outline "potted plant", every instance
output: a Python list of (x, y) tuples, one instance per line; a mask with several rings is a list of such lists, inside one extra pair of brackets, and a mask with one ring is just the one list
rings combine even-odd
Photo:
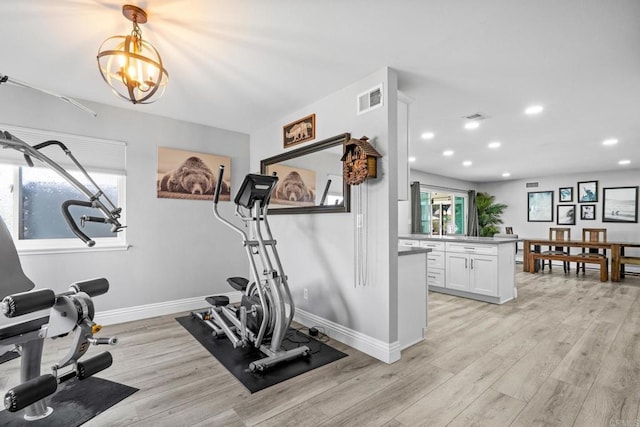
[(476, 196), (476, 202), (478, 214), (478, 224), (480, 231), (480, 236), (487, 237), (492, 237), (499, 232), (497, 225), (503, 223), (500, 217), (507, 205), (499, 203), (494, 203), (496, 197), (484, 192), (479, 192)]

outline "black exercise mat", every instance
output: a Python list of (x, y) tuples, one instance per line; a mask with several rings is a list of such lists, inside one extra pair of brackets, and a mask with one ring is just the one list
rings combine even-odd
[(14, 413), (4, 410), (0, 412), (0, 426), (25, 426), (68, 427), (79, 426), (136, 392), (138, 389), (96, 377), (90, 377), (82, 381), (72, 380), (61, 384), (53, 395), (45, 399), (48, 406), (54, 409), (53, 414), (41, 420), (26, 422), (24, 418), (25, 409)]
[(9, 361), (17, 358), (20, 357), (19, 353), (18, 353), (14, 351), (10, 351), (2, 355), (0, 355), (0, 364), (2, 364)]
[(265, 357), (260, 351), (252, 347), (234, 349), (229, 339), (225, 337), (216, 338), (211, 335), (211, 329), (205, 325), (202, 321), (191, 316), (184, 316), (175, 319), (231, 373), (252, 393), (256, 392), (347, 356), (348, 355), (327, 345), (292, 328), (288, 331), (282, 345), (283, 349), (290, 349), (304, 345), (309, 347), (312, 356), (306, 358), (302, 357), (275, 365), (264, 372), (258, 373), (251, 372), (248, 367), (251, 362)]

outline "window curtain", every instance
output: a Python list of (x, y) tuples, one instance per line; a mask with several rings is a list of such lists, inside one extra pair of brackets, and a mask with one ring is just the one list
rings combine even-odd
[(422, 215), (421, 209), (420, 190), (420, 183), (417, 181), (411, 183), (411, 233), (422, 233), (421, 221)]
[(476, 199), (476, 191), (471, 189), (468, 193), (469, 205), (467, 232), (467, 236), (479, 236), (479, 226), (477, 206)]

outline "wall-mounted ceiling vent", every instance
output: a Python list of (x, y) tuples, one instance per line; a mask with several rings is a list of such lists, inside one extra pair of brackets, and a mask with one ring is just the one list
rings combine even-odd
[(526, 188), (538, 188), (539, 186), (539, 182), (528, 182), (525, 184)]
[(357, 114), (360, 115), (370, 111), (383, 105), (383, 90), (382, 83), (362, 93), (357, 96)]
[(464, 119), (471, 120), (483, 120), (488, 118), (488, 116), (478, 112), (467, 116), (463, 116)]

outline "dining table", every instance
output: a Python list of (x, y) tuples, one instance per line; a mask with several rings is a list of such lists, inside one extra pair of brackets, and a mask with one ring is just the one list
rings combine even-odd
[(598, 249), (604, 249), (610, 251), (611, 272), (610, 279), (613, 282), (619, 282), (624, 275), (624, 267), (621, 263), (621, 258), (624, 254), (625, 248), (640, 248), (640, 242), (620, 241), (609, 241), (597, 242), (577, 240), (551, 240), (547, 238), (526, 238), (521, 240), (523, 241), (523, 271), (530, 272), (529, 258), (530, 252), (539, 252), (541, 247), (546, 246), (569, 248)]

